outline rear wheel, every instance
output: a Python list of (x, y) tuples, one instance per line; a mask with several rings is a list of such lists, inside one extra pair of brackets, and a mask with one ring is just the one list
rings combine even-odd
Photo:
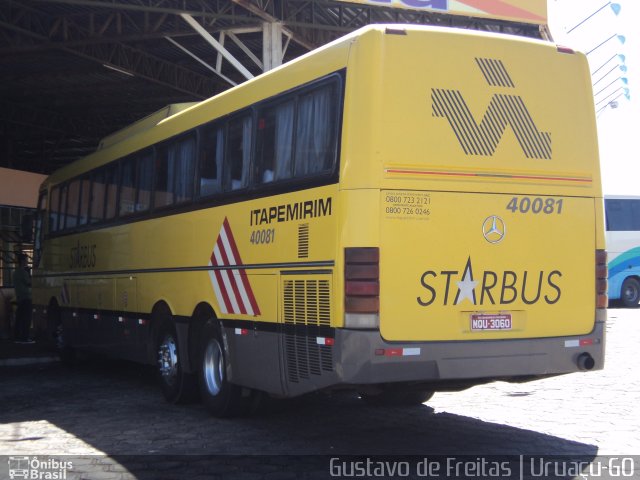
[(622, 285), (621, 294), (621, 299), (625, 307), (630, 308), (637, 307), (640, 300), (640, 282), (634, 278), (629, 277), (624, 280)]
[(201, 360), (199, 372), (199, 385), (201, 398), (204, 404), (211, 414), (217, 417), (229, 417), (244, 414), (249, 410), (257, 396), (252, 391), (230, 383), (227, 379), (227, 358), (220, 328), (211, 320), (203, 328), (202, 333)]
[(195, 393), (195, 380), (194, 376), (189, 374), (184, 371), (183, 358), (186, 358), (186, 351), (184, 357), (179, 347), (177, 334), (173, 322), (165, 318), (162, 322), (158, 334), (158, 339), (156, 351), (157, 355), (158, 376), (163, 394), (167, 401), (174, 403), (184, 403), (194, 399)]
[(376, 406), (416, 406), (422, 404), (427, 401), (433, 396), (434, 392), (430, 391), (403, 386), (387, 386), (379, 393), (360, 393), (361, 398), (368, 404)]

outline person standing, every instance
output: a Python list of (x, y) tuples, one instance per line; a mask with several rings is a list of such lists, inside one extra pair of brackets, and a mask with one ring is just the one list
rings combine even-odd
[(17, 305), (15, 328), (15, 341), (18, 343), (34, 343), (30, 340), (29, 335), (31, 324), (32, 298), (31, 293), (31, 279), (28, 267), (28, 257), (20, 252), (18, 255), (18, 265), (14, 273), (13, 280)]

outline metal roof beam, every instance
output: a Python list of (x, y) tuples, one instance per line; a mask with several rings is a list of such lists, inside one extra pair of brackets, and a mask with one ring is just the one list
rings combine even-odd
[(180, 1), (174, 0), (160, 0), (156, 1), (146, 0), (139, 0), (134, 3), (118, 0), (49, 0), (49, 3), (56, 3), (119, 10), (123, 10), (143, 12), (162, 13), (177, 15), (185, 14), (196, 17), (201, 17), (214, 20), (226, 20), (233, 21), (241, 19), (251, 19), (252, 16), (220, 13), (211, 9), (211, 6), (218, 2), (187, 0)]
[(107, 45), (86, 45), (75, 48), (64, 48), (64, 50), (79, 56), (96, 61), (104, 65), (114, 67), (128, 73), (194, 96), (195, 98), (202, 99), (210, 97), (216, 92), (218, 85), (209, 78), (137, 49), (121, 44), (109, 44)]
[[(210, 79), (204, 76), (173, 63), (151, 55), (143, 51), (121, 44), (83, 44), (78, 46), (70, 47), (54, 45), (61, 50), (109, 66), (115, 67), (130, 73), (201, 99), (207, 98), (215, 93), (218, 85)], [(29, 31), (26, 26), (40, 24), (31, 22), (26, 22), (21, 25), (11, 25), (13, 30), (48, 44), (52, 43), (39, 27)], [(0, 20), (0, 26), (6, 26), (4, 21)]]
[[(274, 15), (266, 11), (260, 6), (250, 0), (231, 0), (255, 15), (270, 23), (277, 23), (283, 21)], [(316, 49), (319, 45), (311, 43), (309, 41), (285, 26), (283, 29), (283, 33), (290, 37), (294, 41), (300, 45), (310, 50)]]
[(221, 44), (205, 29), (194, 18), (187, 14), (181, 14), (181, 17), (195, 30), (212, 46), (223, 55), (223, 57), (247, 79), (251, 79), (255, 76), (248, 70)]
[[(11, 53), (20, 53), (55, 48), (61, 46), (74, 47), (88, 44), (118, 42), (130, 42), (159, 39), (169, 36), (173, 38), (181, 36), (195, 36), (196, 34), (179, 16), (179, 11), (174, 15), (158, 12), (114, 11), (106, 9), (51, 15), (28, 8), (11, 0), (3, 0), (8, 2), (8, 8), (0, 9), (0, 27), (8, 40), (2, 50)], [(227, 20), (220, 23), (221, 30), (232, 28), (239, 31), (261, 31), (262, 20), (256, 17), (232, 15), (233, 21)], [(49, 41), (33, 45), (25, 44), (24, 39), (8, 33), (17, 32), (23, 36), (29, 34), (41, 40), (45, 39)]]
[[(264, 70), (264, 65), (262, 61), (239, 39), (236, 34), (231, 31), (226, 31), (226, 35), (251, 59), (261, 70)], [(254, 33), (253, 31), (249, 33)]]
[(236, 86), (237, 83), (226, 76), (222, 74), (219, 68), (214, 68), (199, 57), (181, 45), (170, 37), (166, 37), (167, 40), (182, 51), (193, 58), (200, 63), (206, 68), (210, 70), (232, 86)]

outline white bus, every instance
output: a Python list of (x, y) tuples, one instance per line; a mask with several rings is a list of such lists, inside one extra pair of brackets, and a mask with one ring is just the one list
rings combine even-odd
[(606, 239), (608, 254), (609, 283), (608, 294), (610, 300), (618, 300), (626, 307), (636, 307), (640, 300), (640, 196), (612, 196), (605, 196), (606, 226)]

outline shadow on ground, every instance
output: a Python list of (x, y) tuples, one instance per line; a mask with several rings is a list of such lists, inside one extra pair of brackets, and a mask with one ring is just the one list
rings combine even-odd
[[(264, 478), (288, 478), (289, 472), (297, 472), (292, 478), (328, 478), (331, 457), (367, 456), (446, 455), (550, 455), (565, 454), (591, 458), (597, 455), (597, 447), (544, 434), (448, 413), (437, 413), (426, 405), (413, 408), (378, 408), (365, 405), (355, 394), (315, 395), (280, 404), (259, 416), (223, 420), (210, 417), (200, 404), (177, 406), (166, 404), (159, 393), (152, 369), (130, 363), (92, 360), (69, 369), (58, 364), (6, 369), (1, 370), (0, 410), (0, 448), (7, 453), (37, 454), (94, 453), (107, 455), (136, 478), (186, 478), (186, 468), (190, 471), (189, 478)], [(37, 428), (43, 421), (68, 433), (65, 439), (59, 439), (49, 431)]]

